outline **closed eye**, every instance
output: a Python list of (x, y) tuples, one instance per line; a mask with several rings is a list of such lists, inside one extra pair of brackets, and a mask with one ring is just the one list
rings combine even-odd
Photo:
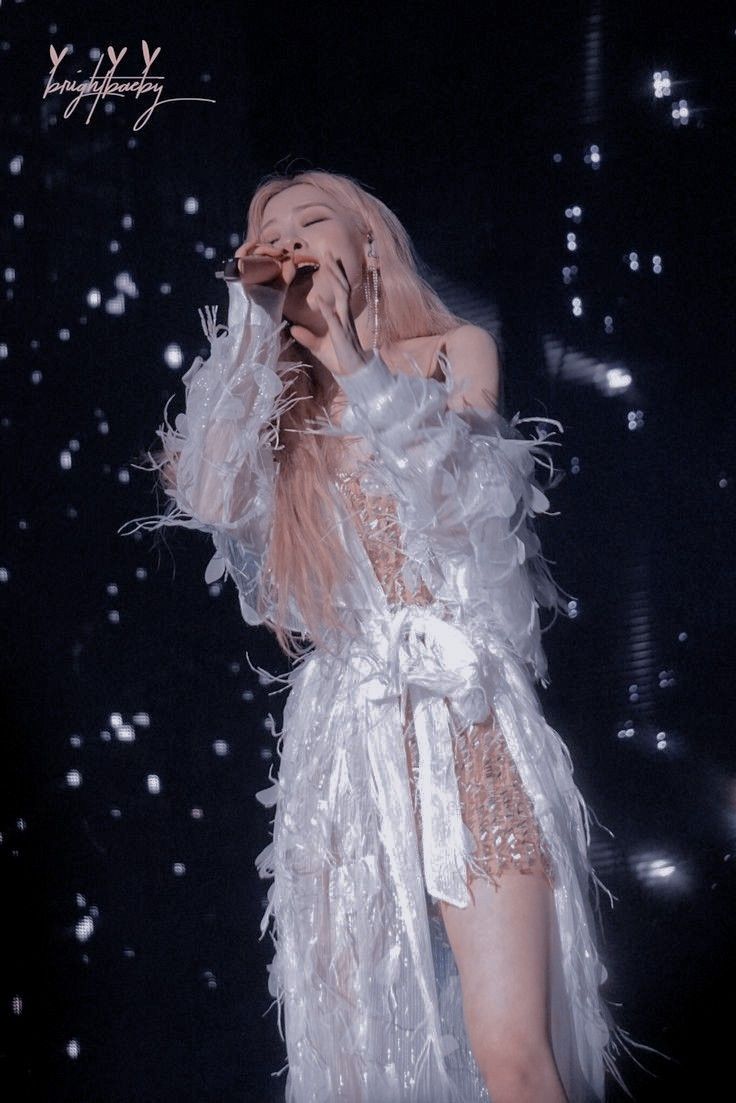
[[(319, 217), (304, 223), (305, 227), (323, 221), (327, 220), (325, 216)], [(277, 238), (265, 243), (274, 246), (279, 239)]]

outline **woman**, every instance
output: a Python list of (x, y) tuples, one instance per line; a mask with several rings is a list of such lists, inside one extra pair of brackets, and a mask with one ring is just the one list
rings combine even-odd
[(393, 213), (348, 176), (313, 171), (265, 178), (252, 199), (229, 295), (228, 328), (216, 325), (216, 308), (202, 316), (211, 351), (185, 374), (186, 412), (158, 430), (164, 448), (152, 457), (170, 500), (164, 513), (132, 522), (138, 528), (179, 524), (211, 533), (216, 551), (204, 578), (232, 577), (247, 624), (268, 624), (296, 663), (288, 676), (278, 779), (257, 798), (274, 809), (273, 840), (256, 859), (261, 877), (273, 878), (260, 930), (271, 930), (275, 950), (268, 987), (284, 1017), (288, 1064), (286, 1103), (346, 1100), (356, 1103), (472, 1101), (556, 1103), (603, 1099), (606, 1068), (622, 1083), (615, 1061), (628, 1036), (614, 1025), (599, 988), (607, 975), (595, 947), (588, 887), (601, 885), (590, 866), (588, 809), (574, 782), (568, 750), (543, 718), (534, 683), (548, 684), (537, 609), (568, 607), (542, 557), (533, 519), (550, 505), (535, 479), (535, 462), (552, 469), (544, 434), (527, 438), (498, 412), (500, 376), (496, 343), (486, 331), (450, 313), (418, 273), (409, 237)]

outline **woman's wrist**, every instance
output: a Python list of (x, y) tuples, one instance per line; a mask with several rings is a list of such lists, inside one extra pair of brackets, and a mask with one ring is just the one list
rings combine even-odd
[(351, 402), (366, 406), (376, 401), (380, 402), (380, 396), (393, 386), (396, 378), (375, 350), (368, 360), (352, 372), (340, 374), (337, 378), (342, 388)]

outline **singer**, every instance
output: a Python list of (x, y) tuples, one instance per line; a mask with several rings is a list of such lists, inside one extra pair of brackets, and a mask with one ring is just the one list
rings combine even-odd
[(499, 347), (489, 332), (451, 313), (423, 278), (408, 234), (392, 211), (350, 176), (312, 171), (264, 178), (251, 199), (244, 242), (223, 271), (229, 299), (227, 327), (216, 324), (216, 307), (201, 313), (210, 351), (184, 374), (186, 410), (157, 430), (162, 446), (149, 457), (169, 500), (163, 513), (133, 520), (131, 531), (177, 525), (207, 532), (215, 548), (204, 579), (231, 578), (245, 623), (269, 627), (290, 659), (277, 777), (256, 795), (274, 813), (272, 839), (255, 860), (260, 876), (271, 881), (261, 927), (275, 946), (268, 982), (287, 1050), (286, 1103), (566, 1103), (603, 1099), (606, 1072), (623, 1084), (617, 1060), (629, 1037), (614, 1021), (600, 988), (607, 974), (598, 952), (589, 889), (603, 887), (589, 863), (589, 809), (574, 781), (570, 755), (561, 737), (545, 722), (535, 682), (548, 684), (539, 607), (567, 613), (566, 596), (550, 574), (537, 534), (538, 516), (548, 511), (552, 437), (563, 426), (549, 419), (502, 415)]

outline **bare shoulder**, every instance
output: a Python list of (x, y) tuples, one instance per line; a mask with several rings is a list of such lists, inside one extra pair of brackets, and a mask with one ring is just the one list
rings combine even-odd
[(469, 356), (476, 356), (493, 361), (498, 365), (499, 357), (498, 346), (492, 335), (483, 327), (470, 323), (465, 323), (447, 332), (443, 341), (448, 357), (452, 362), (452, 352), (462, 358)]
[(455, 384), (462, 390), (462, 395), (454, 395), (448, 404), (452, 408), (460, 410), (469, 406), (475, 409), (487, 412), (498, 407), (501, 368), (498, 346), (492, 335), (485, 328), (467, 322), (446, 333), (443, 346), (451, 368)]

